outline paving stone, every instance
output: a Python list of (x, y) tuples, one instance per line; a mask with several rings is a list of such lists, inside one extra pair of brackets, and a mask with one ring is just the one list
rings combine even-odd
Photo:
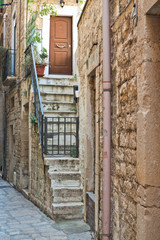
[(76, 234), (72, 234), (69, 236), (69, 240), (91, 240), (91, 234), (88, 232), (84, 233)]
[(67, 220), (69, 221), (64, 221), (56, 222), (54, 225), (54, 227), (56, 227), (62, 230), (66, 233), (68, 234), (81, 233), (86, 232), (90, 230), (90, 227), (86, 224), (85, 224), (83, 220)]
[(9, 236), (2, 232), (0, 232), (0, 240), (10, 240), (10, 236)]
[(52, 220), (40, 211), (36, 206), (26, 199), (18, 192), (8, 183), (4, 181), (0, 178), (0, 240), (77, 240), (81, 239), (86, 240), (91, 240), (88, 225), (81, 220), (68, 220), (60, 222), (56, 222)]

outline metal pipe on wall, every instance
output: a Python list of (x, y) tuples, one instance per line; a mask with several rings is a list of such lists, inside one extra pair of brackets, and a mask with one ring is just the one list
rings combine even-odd
[(109, 240), (111, 239), (110, 230), (110, 203), (111, 195), (110, 191), (111, 179), (111, 169), (110, 171), (111, 165), (111, 79), (110, 74), (111, 76), (110, 50), (110, 29), (109, 8), (109, 0), (103, 0), (103, 15), (102, 19), (103, 23), (103, 96), (104, 94), (103, 101), (103, 129), (104, 133), (103, 158), (103, 214), (102, 220), (103, 222), (103, 226), (102, 239), (105, 240)]
[(4, 20), (3, 25), (3, 47), (6, 47), (6, 34), (7, 20), (7, 13), (5, 13), (3, 17), (3, 22)]
[(3, 160), (2, 171), (2, 175), (3, 179), (6, 179), (6, 152), (7, 136), (7, 116), (6, 101), (6, 92), (4, 92), (4, 120), (3, 118), (4, 124), (4, 129), (3, 142), (4, 140), (3, 145)]
[(18, 74), (18, 80), (20, 80), (20, 76), (21, 78), (20, 73), (21, 59), (20, 60), (21, 54), (21, 0), (19, 2), (19, 45), (18, 43), (19, 47), (18, 45), (19, 49), (19, 59)]

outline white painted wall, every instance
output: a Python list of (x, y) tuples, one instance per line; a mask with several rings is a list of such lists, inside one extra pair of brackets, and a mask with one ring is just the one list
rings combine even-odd
[[(75, 6), (64, 6), (64, 8), (62, 8), (58, 5), (55, 5), (55, 6), (57, 10), (57, 16), (68, 16), (72, 17), (72, 35), (73, 33), (72, 40), (73, 40), (72, 45), (72, 64), (73, 74), (72, 76), (62, 75), (53, 75), (49, 74), (49, 65), (46, 66), (45, 71), (45, 76), (43, 77), (54, 78), (66, 78), (73, 77), (76, 73), (76, 53), (78, 42), (78, 38), (77, 23), (78, 19), (79, 7)], [(50, 17), (49, 15), (43, 17), (43, 21), (42, 38), (42, 47), (45, 47), (49, 54), (49, 50), (50, 32)], [(48, 61), (49, 63), (49, 60)]]

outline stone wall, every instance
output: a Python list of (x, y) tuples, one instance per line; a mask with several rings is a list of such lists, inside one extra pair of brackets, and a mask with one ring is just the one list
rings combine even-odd
[(6, 128), (7, 126), (6, 146), (6, 168), (7, 180), (10, 182), (14, 183), (15, 186), (16, 184), (19, 189), (20, 187), (20, 170), (21, 154), (20, 156), (21, 150), (21, 143), (20, 139), (21, 123), (20, 119), (21, 111), (20, 100), (18, 95), (20, 90), (21, 89), (14, 89), (6, 93), (6, 103), (7, 121)]
[(53, 217), (52, 212), (52, 201), (53, 199), (50, 179), (48, 173), (48, 167), (44, 165), (44, 161), (42, 157), (39, 134), (38, 133), (38, 128), (37, 124), (31, 124), (31, 114), (35, 116), (34, 100), (33, 91), (31, 85), (31, 79), (29, 78), (19, 84), (19, 88), (14, 88), (7, 93), (6, 98), (7, 120), (7, 136), (6, 141), (7, 145), (6, 150), (6, 179), (10, 182), (30, 200), (34, 203), (43, 211), (50, 216)]
[[(6, 178), (9, 182), (13, 183), (15, 187), (47, 214), (53, 218), (52, 209), (53, 195), (51, 187), (51, 181), (48, 172), (48, 166), (45, 166), (43, 161), (37, 124), (31, 124), (30, 118), (31, 114), (35, 116), (35, 111), (33, 91), (31, 85), (31, 79), (24, 76), (24, 53), (26, 46), (26, 28), (27, 14), (26, 9), (27, 5), (27, 1), (21, 1), (21, 10), (20, 7), (20, 0), (5, 8), (3, 13), (7, 13), (6, 43), (5, 47), (9, 49), (13, 48), (12, 43), (13, 14), (15, 9), (17, 22), (16, 27), (16, 79), (15, 84), (6, 88), (6, 100), (7, 122), (6, 151), (5, 150), (6, 158)], [(66, 5), (77, 5), (76, 1), (66, 1)], [(59, 3), (59, 1), (49, 1), (52, 3)]]
[[(80, 96), (79, 101), (80, 132), (80, 157), (82, 172), (82, 181), (84, 184), (84, 196), (85, 212), (84, 219), (86, 220), (86, 207), (87, 205), (86, 192), (92, 192), (95, 196), (95, 203), (92, 207), (95, 205), (95, 231), (97, 238), (95, 239), (100, 239), (100, 235), (102, 230), (102, 169), (103, 143), (103, 103), (102, 68), (102, 58), (103, 60), (102, 51), (102, 1), (96, 0), (97, 1), (88, 0), (81, 16), (78, 26), (79, 33), (78, 52), (78, 75)], [(92, 221), (88, 223), (92, 226)]]
[[(130, 4), (125, 12), (118, 18), (126, 3), (121, 1), (119, 5), (116, 1), (112, 1), (111, 6), (111, 41), (112, 85), (112, 232), (114, 240), (123, 239), (136, 239), (136, 220), (137, 190), (136, 167), (136, 132), (137, 126), (136, 122), (137, 116), (137, 87), (136, 68), (137, 64), (135, 58), (136, 53), (135, 50), (137, 39), (130, 19), (130, 15), (133, 5)], [(89, 147), (89, 143), (92, 142), (94, 137), (96, 142), (95, 147), (95, 197), (96, 201), (95, 208), (95, 231), (96, 239), (101, 239), (102, 229), (102, 177), (103, 169), (102, 165), (103, 147), (103, 108), (102, 62), (103, 58), (102, 45), (102, 20), (101, 3), (97, 2), (88, 1), (78, 26), (79, 30), (79, 42), (78, 61), (80, 84), (80, 98), (79, 102), (80, 128), (80, 153), (82, 164), (84, 160), (84, 181), (85, 191), (88, 191), (88, 182), (91, 183), (92, 176), (88, 174), (91, 172), (91, 165), (90, 160), (94, 157), (88, 158), (93, 149)], [(90, 115), (93, 114), (94, 103), (90, 98), (89, 75), (86, 65), (90, 60), (92, 54), (98, 47), (100, 58), (100, 64), (91, 74), (95, 80), (96, 98), (95, 109), (96, 128), (94, 134), (90, 133), (91, 118)], [(117, 17), (116, 23), (114, 22)], [(89, 105), (91, 101), (91, 107)]]
[(16, 22), (16, 37), (15, 35), (16, 43), (15, 47), (16, 51), (16, 71), (17, 81), (20, 81), (23, 77), (23, 67), (24, 53), (26, 46), (26, 27), (25, 29), (26, 21), (26, 14), (27, 0), (22, 1), (18, 0), (10, 6), (4, 7), (4, 14), (7, 14), (6, 21), (6, 32), (5, 41), (6, 43), (4, 47), (8, 48), (9, 49), (13, 49), (13, 17), (15, 12)]
[[(40, 142), (40, 138), (38, 132), (38, 125), (36, 124), (32, 124), (30, 120), (29, 127), (29, 140), (30, 138), (29, 148), (29, 197), (42, 211), (46, 212), (49, 216), (53, 218), (52, 211), (53, 195), (51, 185), (51, 180), (49, 177), (48, 170), (48, 166), (44, 165), (44, 160), (42, 156), (42, 152)], [(30, 96), (29, 112), (29, 116), (32, 115), (30, 114), (35, 115), (34, 97), (32, 92)]]
[(137, 240), (146, 240), (153, 239), (158, 240), (160, 236), (160, 199), (159, 195), (160, 191), (160, 162), (159, 158), (160, 154), (160, 150), (159, 146), (160, 142), (160, 108), (159, 104), (160, 94), (159, 90), (160, 86), (159, 75), (160, 77), (160, 33), (159, 29), (160, 19), (160, 12), (158, 6), (160, 5), (160, 1), (156, 0), (149, 1), (142, 1), (139, 5), (139, 20), (137, 28), (138, 44), (139, 42), (138, 51), (139, 53), (137, 57), (138, 65), (137, 73), (138, 103), (139, 107), (137, 115), (137, 178), (139, 185), (138, 190), (137, 223), (138, 228), (137, 231)]
[(136, 240), (137, 227), (136, 225), (137, 214), (136, 210), (137, 204), (137, 187), (138, 187), (136, 174), (137, 154), (137, 112), (138, 108), (137, 103), (137, 76), (136, 71), (138, 66), (136, 57), (137, 53), (137, 41), (136, 28), (134, 28), (131, 18), (131, 11), (134, 3), (130, 3), (124, 13), (123, 10), (127, 5), (127, 1), (120, 1), (119, 5), (116, 1), (112, 1), (110, 6), (112, 14), (111, 17), (111, 64), (112, 70), (111, 74), (112, 78), (112, 123), (112, 157), (111, 161), (112, 165), (111, 169), (112, 173), (112, 227), (113, 239), (119, 239), (123, 240), (125, 239)]
[(4, 114), (3, 116), (4, 104), (4, 98), (2, 89), (0, 86), (0, 171), (2, 170), (3, 158), (3, 139), (4, 141), (3, 135), (4, 131), (2, 130), (4, 129), (3, 122), (4, 118), (3, 120)]
[[(151, 1), (141, 1), (138, 5), (138, 22), (132, 20), (131, 17), (134, 1), (120, 1), (112, 0), (110, 4), (111, 46), (111, 70), (112, 92), (112, 143), (111, 176), (111, 231), (113, 236), (112, 240), (138, 240), (159, 239), (160, 233), (159, 231), (160, 227), (159, 197), (158, 196), (160, 188), (159, 180), (160, 172), (159, 158), (160, 128), (159, 101), (160, 97), (159, 84), (159, 32), (158, 28), (160, 21), (160, 13), (159, 9), (160, 1), (155, 0)], [(96, 239), (101, 239), (102, 227), (101, 228), (102, 214), (102, 156), (103, 138), (102, 129), (103, 123), (102, 112), (102, 57), (103, 59), (101, 44), (102, 46), (99, 21), (102, 15), (101, 10), (101, 3), (89, 0), (83, 12), (78, 26), (79, 32), (79, 45), (78, 58), (80, 93), (79, 107), (80, 123), (80, 156), (84, 170), (84, 191), (93, 191), (92, 174), (93, 172), (91, 159), (94, 159), (93, 142), (94, 136), (96, 143), (95, 154), (96, 158), (95, 171), (95, 198), (97, 202), (95, 205), (95, 231)], [(100, 46), (100, 66), (96, 67), (90, 74), (87, 67), (97, 46)], [(99, 140), (97, 138), (97, 132), (92, 130), (93, 116), (94, 114), (100, 131), (98, 132)], [(92, 97), (93, 89), (99, 89), (95, 103)], [(94, 104), (99, 111), (99, 116), (97, 111), (93, 112)], [(96, 83), (94, 87), (94, 80)]]

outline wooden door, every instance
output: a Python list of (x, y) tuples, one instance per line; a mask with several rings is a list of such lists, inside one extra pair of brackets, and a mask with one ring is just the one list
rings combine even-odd
[(62, 74), (71, 75), (72, 73), (72, 18), (70, 17), (51, 17), (50, 20), (50, 64), (49, 73), (52, 74)]

